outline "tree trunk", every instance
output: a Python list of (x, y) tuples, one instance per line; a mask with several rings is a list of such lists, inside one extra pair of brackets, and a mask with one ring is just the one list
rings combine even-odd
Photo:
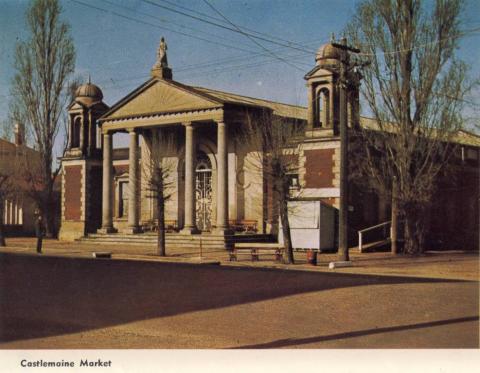
[(157, 222), (158, 225), (157, 230), (157, 254), (160, 256), (166, 256), (165, 239), (165, 202), (163, 192), (163, 181), (162, 176), (157, 169), (159, 176), (157, 179), (157, 190), (156, 194)]
[(4, 207), (5, 207), (3, 199), (1, 202), (0, 200), (0, 247), (5, 247), (6, 245), (4, 227), (4, 221), (5, 211)]
[(423, 252), (422, 243), (423, 228), (422, 223), (420, 220), (421, 212), (421, 208), (410, 203), (405, 208), (405, 219), (404, 242), (404, 252), (408, 254), (415, 255), (421, 254)]
[(293, 248), (292, 245), (288, 215), (288, 205), (287, 203), (288, 199), (285, 193), (285, 187), (288, 194), (288, 185), (282, 185), (281, 188), (282, 197), (281, 197), (279, 202), (281, 223), (284, 242), (284, 262), (287, 264), (294, 264)]
[(397, 187), (396, 183), (394, 180), (392, 187), (391, 213), (391, 253), (396, 256), (398, 253), (398, 208), (397, 191), (396, 193)]
[(55, 222), (54, 224), (55, 217), (52, 212), (48, 208), (45, 212), (45, 237), (50, 238), (56, 237), (55, 236)]
[[(50, 238), (54, 238), (56, 233), (55, 230), (55, 223), (56, 211), (55, 200), (52, 189), (52, 186), (47, 186), (45, 206), (43, 213), (44, 223), (45, 221), (45, 237)], [(49, 182), (50, 180), (46, 181)]]

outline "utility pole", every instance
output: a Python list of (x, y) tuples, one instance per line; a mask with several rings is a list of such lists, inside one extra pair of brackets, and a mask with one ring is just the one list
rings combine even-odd
[(338, 239), (339, 237), (338, 257), (339, 263), (331, 263), (330, 267), (341, 266), (345, 266), (350, 264), (348, 245), (348, 158), (348, 130), (347, 121), (348, 117), (347, 106), (347, 88), (349, 84), (349, 73), (355, 66), (350, 66), (349, 56), (349, 52), (360, 53), (359, 49), (347, 45), (347, 41), (345, 37), (338, 43), (332, 42), (333, 46), (344, 51), (340, 65), (340, 93), (339, 112), (340, 148), (340, 197)]

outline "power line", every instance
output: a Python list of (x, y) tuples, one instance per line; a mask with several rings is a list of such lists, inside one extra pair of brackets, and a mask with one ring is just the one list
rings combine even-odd
[(131, 21), (165, 30), (182, 35), (188, 37), (214, 44), (229, 48), (238, 50), (250, 53), (256, 53), (256, 52), (249, 50), (237, 47), (230, 44), (226, 44), (214, 41), (179, 31), (173, 30), (167, 27), (162, 26), (155, 24), (147, 22), (134, 18), (118, 13), (112, 10), (108, 10), (89, 4), (83, 2), (79, 0), (70, 0), (70, 1), (86, 7), (98, 10), (105, 13), (110, 13), (114, 15)]
[(239, 32), (253, 42), (258, 46), (271, 55), (275, 58), (294, 68), (298, 70), (304, 70), (286, 60), (280, 57), (253, 38), (250, 34), (244, 32), (232, 22), (222, 13), (206, 0), (203, 1), (209, 6), (209, 7), (223, 18), (230, 24)]
[[(226, 72), (233, 71), (237, 71), (256, 67), (260, 67), (268, 64), (282, 62), (275, 59), (271, 59), (266, 61), (260, 62), (243, 64), (239, 65), (220, 67), (214, 68), (208, 71), (191, 75), (182, 76), (185, 79), (189, 79), (201, 76), (209, 76)], [(132, 81), (144, 80), (150, 77), (150, 74), (144, 74), (136, 76), (127, 78), (119, 79), (115, 79), (111, 78), (106, 80), (95, 81), (94, 83), (100, 86), (101, 89), (117, 88), (117, 89), (136, 85), (139, 83), (131, 83), (124, 85), (118, 86), (117, 83)], [(183, 72), (188, 72), (192, 70), (198, 70), (198, 67), (192, 67), (176, 70), (181, 76)], [(4, 98), (16, 96), (15, 94), (8, 94), (6, 95), (0, 95), (0, 97), (4, 97)], [(66, 90), (70, 88), (67, 83), (63, 88)], [(108, 82), (114, 82), (112, 84), (103, 85)]]
[[(211, 16), (205, 13), (200, 12), (190, 8), (176, 4), (176, 3), (166, 0), (158, 0), (164, 3), (166, 3), (170, 5), (199, 15), (213, 20), (222, 22), (223, 23), (229, 23), (224, 20), (220, 18), (214, 17)], [(276, 39), (284, 42), (293, 44), (301, 47), (305, 47), (306, 46), (300, 43), (294, 42), (269, 34), (257, 31), (250, 28), (248, 28), (244, 26), (237, 25), (237, 27), (241, 28), (243, 30), (249, 31), (256, 34), (261, 35), (263, 35), (272, 39)]]
[[(409, 48), (391, 51), (385, 51), (373, 53), (360, 52), (357, 55), (367, 56), (390, 55), (408, 52), (424, 48), (443, 42), (447, 40), (457, 38), (459, 39), (468, 35), (474, 34), (480, 32), (480, 27), (468, 30), (462, 30), (456, 35), (451, 36), (438, 40), (434, 40), (434, 41), (422, 44)], [(374, 46), (367, 44), (363, 44), (362, 47), (369, 46)]]
[(263, 37), (259, 36), (249, 33), (230, 27), (210, 21), (200, 17), (194, 16), (184, 12), (162, 5), (149, 0), (140, 0), (146, 3), (157, 7), (166, 10), (188, 17), (207, 24), (238, 33), (247, 34), (253, 38), (268, 42), (274, 44), (285, 47), (311, 53), (316, 53), (312, 50), (308, 50), (303, 47), (297, 47), (291, 45), (297, 43), (290, 43), (292, 42), (286, 43), (279, 42)]
[[(250, 55), (262, 55), (250, 50), (246, 50), (242, 48), (234, 47), (234, 46), (216, 42), (202, 38), (197, 37), (192, 35), (177, 31), (161, 26), (130, 17), (124, 15), (111, 10), (107, 10), (102, 8), (85, 3), (79, 0), (70, 0), (70, 1), (81, 5), (90, 8), (101, 11), (105, 13), (110, 13), (119, 17), (139, 23), (162, 29), (168, 30), (185, 36), (194, 38), (209, 42), (215, 44), (217, 44), (231, 48), (236, 49), (247, 52)], [(297, 66), (293, 65), (284, 59), (283, 62), (284, 62), (297, 69), (299, 69)], [(267, 53), (263, 55), (269, 54), (272, 55), (272, 52), (265, 48), (263, 49), (267, 51)], [(108, 3), (110, 1), (102, 0)], [(309, 54), (311, 52), (303, 52)], [(241, 59), (245, 58), (249, 57), (241, 57)], [(280, 58), (277, 55), (276, 58)]]
[[(100, 0), (112, 6), (121, 8), (125, 9), (130, 12), (134, 12), (141, 15), (152, 18), (165, 23), (169, 23), (182, 28), (188, 29), (197, 33), (201, 33), (207, 35), (211, 37), (222, 39), (231, 43), (234, 43), (238, 45), (238, 41), (229, 39), (213, 34), (182, 24), (167, 20), (163, 18), (155, 16), (154, 15), (138, 11), (135, 11), (130, 8), (126, 6), (120, 5), (108, 0)], [(255, 53), (254, 50), (250, 52)], [(246, 46), (246, 44), (241, 44)]]

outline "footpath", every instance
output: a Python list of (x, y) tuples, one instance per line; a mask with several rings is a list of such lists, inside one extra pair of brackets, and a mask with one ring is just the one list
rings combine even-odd
[[(360, 253), (354, 250), (349, 254), (353, 266), (347, 268), (329, 269), (327, 264), (338, 259), (336, 253), (324, 253), (318, 254), (317, 265), (308, 264), (305, 252), (295, 252), (295, 265), (287, 265), (275, 262), (273, 256), (262, 256), (259, 261), (252, 262), (249, 256), (239, 256), (238, 261), (230, 262), (228, 252), (221, 250), (198, 251), (192, 250), (167, 248), (167, 257), (160, 257), (156, 255), (154, 246), (143, 247), (138, 245), (118, 244), (97, 244), (77, 242), (69, 242), (47, 239), (43, 241), (43, 254), (36, 254), (36, 238), (7, 238), (7, 247), (0, 247), (0, 253), (7, 253), (21, 255), (70, 257), (71, 258), (89, 258), (93, 260), (128, 260), (183, 263), (201, 265), (214, 265), (296, 270), (306, 271), (330, 272), (381, 275), (421, 277), (479, 281), (479, 253), (459, 250), (441, 251), (427, 251), (424, 255), (415, 257), (403, 255), (394, 256), (388, 252)], [(111, 252), (111, 259), (97, 259), (92, 255), (97, 252)]]

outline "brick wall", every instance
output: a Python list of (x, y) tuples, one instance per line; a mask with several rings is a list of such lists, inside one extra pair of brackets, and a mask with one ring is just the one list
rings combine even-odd
[(96, 232), (96, 230), (100, 228), (101, 224), (102, 206), (102, 166), (92, 166), (89, 171), (88, 192), (89, 209), (88, 213), (87, 226), (86, 228), (87, 232)]
[(66, 220), (72, 220), (77, 221), (81, 220), (81, 195), (82, 173), (82, 166), (67, 166), (64, 168), (65, 174), (64, 176), (65, 180), (65, 184), (64, 188), (65, 194), (65, 208), (64, 212)]
[(333, 160), (335, 149), (318, 149), (314, 150), (304, 150), (305, 162), (305, 188), (329, 188), (334, 187), (333, 181), (334, 177), (334, 173), (333, 168), (334, 164)]

